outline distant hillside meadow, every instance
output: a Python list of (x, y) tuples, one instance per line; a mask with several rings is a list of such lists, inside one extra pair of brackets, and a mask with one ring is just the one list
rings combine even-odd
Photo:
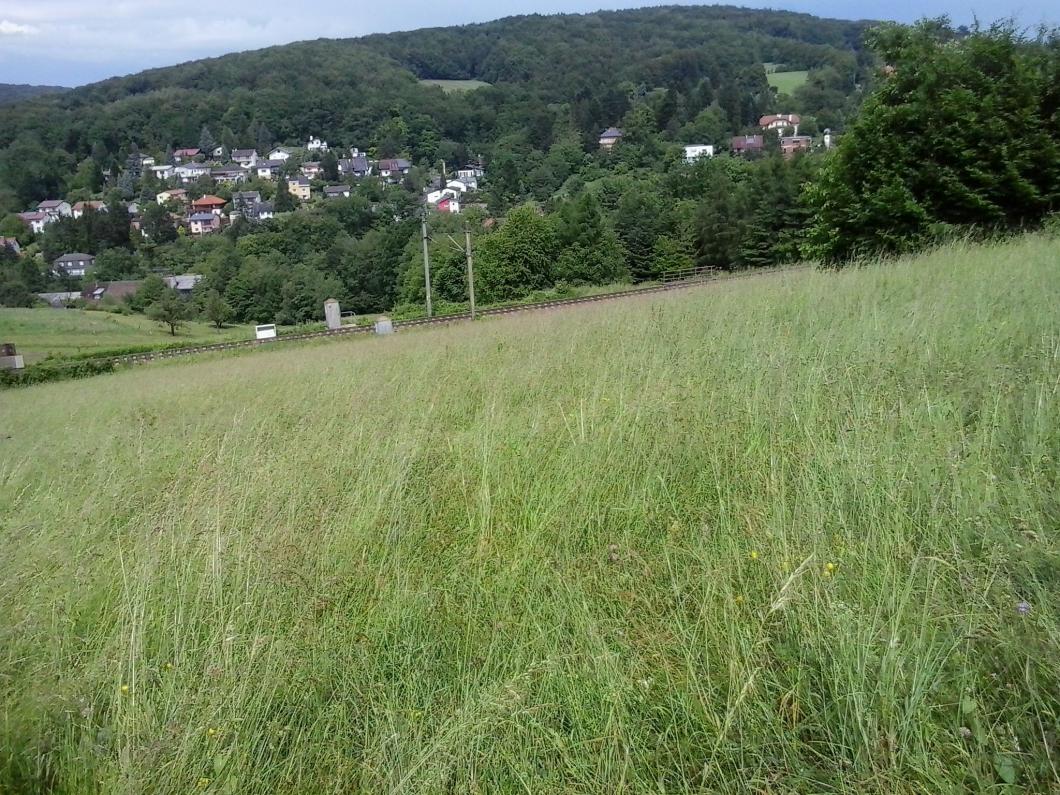
[(0, 393), (0, 792), (32, 795), (96, 793), (854, 793), (1049, 792), (1059, 789), (1060, 485), (1060, 240), (1030, 234), (998, 245), (953, 244), (879, 265), (773, 274), (667, 295), (423, 331), (162, 364)]

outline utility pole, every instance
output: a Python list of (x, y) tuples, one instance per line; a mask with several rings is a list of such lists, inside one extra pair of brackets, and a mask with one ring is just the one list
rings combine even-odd
[(425, 281), (426, 303), (426, 312), (428, 318), (433, 317), (432, 306), (429, 255), (428, 248), (428, 240), (426, 220), (426, 210), (421, 220), (422, 238)]
[(466, 249), (467, 265), (467, 272), (470, 306), (470, 316), (473, 321), (476, 319), (476, 307), (474, 281), (473, 260), (471, 240), (471, 236), (469, 227), (465, 226)]

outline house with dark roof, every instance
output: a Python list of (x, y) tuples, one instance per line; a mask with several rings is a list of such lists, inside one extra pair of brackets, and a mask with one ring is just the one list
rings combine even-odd
[(219, 215), (212, 212), (198, 212), (191, 214), (188, 218), (188, 227), (191, 234), (196, 235), (203, 235), (220, 230), (221, 220)]
[(99, 302), (105, 299), (116, 301), (122, 300), (135, 294), (144, 282), (131, 280), (127, 281), (97, 282), (82, 291), (81, 297), (87, 301)]
[(406, 159), (400, 158), (391, 158), (378, 160), (377, 166), (378, 172), (380, 177), (392, 182), (398, 182), (403, 176), (408, 174), (411, 168), (411, 162)]
[(185, 296), (191, 293), (194, 288), (204, 277), (200, 274), (185, 273), (180, 275), (163, 277), (163, 282), (172, 289)]
[(209, 175), (211, 170), (206, 164), (189, 162), (176, 166), (173, 174), (185, 184), (189, 183), (198, 179), (203, 176)]
[(300, 168), (301, 173), (306, 177), (310, 179), (319, 178), (323, 171), (321, 162), (316, 161), (312, 161), (303, 163)]
[(794, 156), (796, 152), (809, 151), (812, 144), (812, 137), (804, 135), (802, 136), (794, 135), (796, 136), (784, 136), (780, 138), (780, 147), (782, 154), (786, 159)]
[(759, 153), (764, 150), (764, 136), (759, 135), (732, 136), (730, 143), (730, 149), (733, 154), (748, 154)]
[(599, 145), (601, 149), (609, 151), (621, 140), (623, 133), (621, 129), (614, 127), (610, 127), (601, 133), (599, 140)]
[(285, 161), (291, 157), (294, 152), (289, 148), (281, 146), (277, 146), (268, 153), (268, 159), (270, 160)]
[(30, 230), (34, 234), (39, 234), (43, 232), (45, 227), (56, 219), (43, 212), (35, 211), (29, 211), (16, 214), (17, 216)]
[(348, 159), (339, 159), (338, 166), (340, 175), (347, 177), (363, 178), (370, 175), (372, 171), (371, 165), (365, 156), (358, 155)]
[(236, 149), (231, 151), (231, 159), (236, 163), (245, 167), (249, 167), (255, 164), (258, 160), (258, 155), (255, 149)]
[(65, 276), (79, 278), (84, 276), (86, 271), (90, 269), (94, 264), (96, 256), (88, 254), (75, 252), (63, 255), (54, 260), (53, 265), (53, 272), (59, 276)]
[(295, 197), (301, 201), (305, 201), (309, 200), (311, 193), (311, 188), (309, 180), (304, 177), (290, 177), (287, 181), (288, 189), (291, 195)]
[(325, 186), (323, 190), (325, 198), (348, 198), (350, 195), (350, 187), (345, 185), (340, 185), (336, 186)]
[(238, 184), (246, 182), (248, 171), (240, 167), (229, 167), (213, 168), (210, 173), (213, 179), (216, 184)]

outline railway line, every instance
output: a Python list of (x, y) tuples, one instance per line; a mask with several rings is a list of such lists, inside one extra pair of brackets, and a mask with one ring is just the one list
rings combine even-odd
[[(808, 266), (803, 267), (760, 270), (731, 275), (714, 272), (662, 284), (616, 292), (589, 296), (478, 310), (477, 316), (497, 316), (545, 310), (614, 300), (650, 294), (667, 292), (803, 269)], [(99, 357), (93, 360), (112, 362), (118, 364), (135, 364), (212, 352), (275, 345), (290, 342), (373, 333), (373, 327), (350, 325), (338, 329), (282, 335), (272, 339), (261, 340), (253, 339), (105, 357)], [(433, 317), (394, 322), (394, 330), (444, 324), (470, 319), (469, 311)]]

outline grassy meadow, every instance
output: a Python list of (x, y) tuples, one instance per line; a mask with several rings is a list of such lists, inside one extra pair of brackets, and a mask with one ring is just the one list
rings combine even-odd
[(441, 87), (445, 93), (452, 93), (472, 91), (490, 85), (490, 83), (478, 80), (459, 80), (437, 79), (423, 79), (418, 82), (423, 84)]
[(790, 95), (798, 88), (807, 82), (808, 76), (808, 71), (801, 70), (799, 71), (767, 72), (766, 76), (769, 85), (777, 89), (778, 93)]
[(29, 364), (51, 356), (66, 357), (100, 353), (135, 346), (165, 346), (175, 344), (191, 345), (254, 338), (253, 326), (230, 326), (220, 330), (207, 323), (190, 322), (178, 330), (174, 337), (167, 328), (143, 315), (122, 315), (101, 311), (89, 311), (77, 309), (29, 308), (1, 308), (0, 313), (0, 342), (12, 342)]
[(802, 271), (608, 303), (366, 339), (333, 341), (143, 366), (101, 377), (0, 392), (0, 793), (806, 793), (1045, 792), (1060, 789), (1060, 542), (1060, 267), (1060, 242), (1032, 235), (1003, 245), (947, 247), (917, 258), (837, 273)]

